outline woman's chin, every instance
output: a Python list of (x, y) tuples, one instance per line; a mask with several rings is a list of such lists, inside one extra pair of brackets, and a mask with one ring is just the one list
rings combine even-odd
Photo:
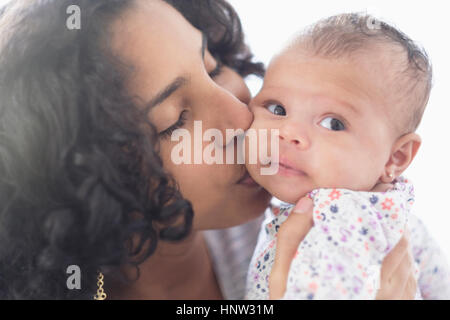
[(197, 230), (221, 229), (225, 228), (234, 227), (251, 221), (263, 215), (264, 212), (268, 206), (272, 197), (266, 190), (259, 186), (254, 188), (247, 187), (247, 186), (238, 185), (232, 190), (228, 190), (227, 196), (221, 201), (222, 205), (216, 205), (213, 207), (198, 210), (197, 219), (194, 216), (193, 229)]
[(232, 223), (234, 225), (245, 223), (257, 218), (261, 216), (264, 212), (268, 206), (272, 197), (266, 190), (258, 185), (257, 191), (252, 194), (250, 198), (246, 199), (240, 198), (240, 203), (238, 203), (238, 210), (240, 214), (237, 217), (235, 212), (233, 215), (236, 217), (236, 222)]

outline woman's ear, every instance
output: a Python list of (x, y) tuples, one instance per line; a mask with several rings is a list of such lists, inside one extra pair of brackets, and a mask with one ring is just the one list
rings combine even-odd
[(421, 144), (421, 140), (420, 136), (415, 133), (410, 133), (400, 137), (395, 143), (392, 149), (392, 151), (389, 159), (385, 166), (384, 174), (379, 179), (384, 183), (391, 183), (394, 179), (402, 174), (408, 167), (413, 160), (416, 155), (419, 148)]

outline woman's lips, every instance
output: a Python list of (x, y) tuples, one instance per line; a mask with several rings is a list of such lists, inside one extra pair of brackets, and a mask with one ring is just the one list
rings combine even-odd
[(238, 184), (249, 187), (259, 187), (259, 186), (251, 177), (248, 172), (247, 170), (242, 177), (238, 180), (237, 184)]

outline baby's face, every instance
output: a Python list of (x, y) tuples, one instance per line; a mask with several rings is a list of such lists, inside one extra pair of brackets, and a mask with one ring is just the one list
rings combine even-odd
[(255, 116), (252, 129), (278, 129), (280, 134), (279, 139), (279, 169), (276, 175), (260, 175), (261, 164), (247, 164), (248, 169), (253, 178), (274, 196), (286, 202), (294, 203), (308, 192), (316, 188), (344, 188), (363, 191), (372, 189), (384, 172), (384, 167), (390, 156), (392, 147), (396, 137), (390, 120), (389, 104), (393, 103), (386, 84), (389, 76), (387, 70), (381, 70), (377, 55), (352, 60), (348, 58), (334, 59), (327, 59), (299, 53), (298, 50), (289, 50), (274, 58), (267, 71), (263, 87), (249, 105)]

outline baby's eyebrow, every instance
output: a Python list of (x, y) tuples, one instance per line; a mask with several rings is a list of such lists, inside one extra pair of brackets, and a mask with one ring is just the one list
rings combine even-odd
[(360, 110), (357, 108), (352, 104), (342, 101), (338, 101), (338, 103), (349, 109), (356, 114), (360, 114)]
[(356, 107), (353, 104), (341, 99), (333, 97), (320, 95), (322, 96), (320, 96), (316, 97), (320, 100), (325, 100), (327, 104), (337, 104), (352, 111), (352, 112), (356, 114), (360, 114), (360, 110)]

